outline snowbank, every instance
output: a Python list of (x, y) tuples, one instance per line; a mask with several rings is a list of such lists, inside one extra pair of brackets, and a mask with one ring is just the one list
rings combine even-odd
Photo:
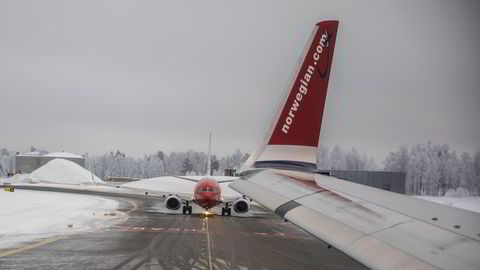
[(46, 238), (58, 235), (62, 235), (87, 231), (99, 228), (111, 226), (124, 220), (125, 216), (116, 210), (118, 206), (118, 202), (114, 200), (93, 196), (75, 194), (21, 190), (17, 189), (15, 192), (2, 192), (0, 196), (0, 249), (11, 247), (20, 244), (38, 239)]
[(89, 184), (104, 183), (103, 181), (92, 173), (81, 166), (73, 162), (63, 159), (55, 159), (48, 162), (48, 163), (34, 171), (28, 176), (30, 182), (37, 183), (52, 183), (72, 185), (84, 185)]
[(16, 174), (14, 176), (2, 179), (0, 179), (0, 183), (10, 184), (27, 183), (34, 183), (29, 178), (29, 174)]
[(418, 198), (438, 203), (448, 205), (454, 207), (472, 211), (480, 213), (480, 197), (465, 197), (461, 198), (455, 197), (439, 197), (421, 196), (417, 196), (417, 198)]

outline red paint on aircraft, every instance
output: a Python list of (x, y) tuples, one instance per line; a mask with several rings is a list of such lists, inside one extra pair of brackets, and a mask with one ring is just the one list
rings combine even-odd
[(199, 181), (196, 185), (194, 189), (194, 200), (198, 205), (207, 210), (208, 210), (221, 203), (221, 190), (220, 186), (216, 180), (208, 177)]
[(328, 85), (331, 66), (337, 33), (338, 21), (324, 21), (317, 24), (318, 28), (308, 50), (290, 91), (289, 95), (268, 144), (273, 145), (297, 145), (317, 147), (318, 144)]

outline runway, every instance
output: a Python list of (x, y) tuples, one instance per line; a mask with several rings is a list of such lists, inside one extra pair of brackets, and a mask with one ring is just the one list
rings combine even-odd
[(219, 216), (205, 218), (201, 215), (187, 215), (162, 213), (163, 201), (156, 198), (114, 198), (120, 202), (120, 210), (130, 216), (126, 221), (112, 227), (100, 229), (86, 233), (57, 238), (47, 239), (33, 247), (8, 253), (4, 249), (0, 253), (9, 255), (0, 257), (0, 269), (182, 269), (204, 269), (211, 270), (236, 269), (240, 270), (253, 269), (366, 269), (365, 267), (333, 248), (328, 249), (326, 244), (271, 213), (256, 207), (253, 215), (249, 217)]

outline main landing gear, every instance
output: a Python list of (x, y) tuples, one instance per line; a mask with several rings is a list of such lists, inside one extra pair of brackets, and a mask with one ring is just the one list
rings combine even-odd
[(226, 206), (222, 207), (222, 216), (226, 215), (231, 216), (231, 209), (229, 203), (225, 203), (225, 205)]
[(188, 201), (183, 203), (185, 204), (184, 205), (182, 209), (183, 214), (186, 214), (191, 215), (192, 213), (192, 207)]

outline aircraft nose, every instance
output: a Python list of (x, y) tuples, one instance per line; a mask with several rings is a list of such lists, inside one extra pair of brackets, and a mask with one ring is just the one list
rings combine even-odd
[(213, 200), (215, 196), (215, 193), (211, 192), (204, 192), (202, 195), (203, 199), (206, 200)]
[(217, 198), (215, 193), (213, 192), (204, 192), (198, 195), (197, 203), (201, 206), (205, 208), (210, 208), (214, 207), (217, 203)]

